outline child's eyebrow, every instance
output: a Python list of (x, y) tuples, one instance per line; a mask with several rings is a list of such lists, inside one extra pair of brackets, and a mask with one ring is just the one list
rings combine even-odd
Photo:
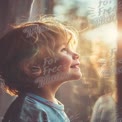
[(65, 42), (59, 45), (59, 46), (63, 45), (62, 46), (68, 47), (69, 43), (69, 41), (67, 42)]

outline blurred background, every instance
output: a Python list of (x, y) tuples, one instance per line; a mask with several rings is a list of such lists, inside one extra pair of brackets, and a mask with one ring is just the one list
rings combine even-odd
[[(103, 95), (111, 94), (115, 91), (116, 87), (116, 81), (115, 77), (116, 73), (115, 62), (116, 62), (115, 57), (117, 45), (116, 43), (117, 37), (117, 23), (116, 19), (117, 7), (117, 0), (0, 0), (0, 38), (6, 33), (10, 30), (12, 25), (17, 25), (24, 22), (38, 20), (39, 17), (43, 15), (53, 15), (63, 23), (70, 25), (77, 29), (79, 33), (79, 40), (77, 50), (80, 54), (80, 59), (81, 65), (80, 65), (83, 76), (81, 80), (69, 82), (61, 86), (61, 87), (55, 96), (65, 105), (65, 111), (69, 117), (72, 122), (90, 122), (93, 110), (94, 105), (98, 98)], [(6, 110), (12, 102), (16, 97), (8, 95), (3, 89), (3, 84), (1, 81), (0, 98), (0, 118), (1, 120)]]

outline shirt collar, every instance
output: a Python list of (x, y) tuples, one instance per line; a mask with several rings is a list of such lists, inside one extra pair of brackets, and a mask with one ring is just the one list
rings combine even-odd
[(64, 111), (64, 106), (61, 102), (57, 100), (58, 102), (58, 104), (56, 104), (50, 101), (35, 94), (31, 93), (27, 93), (26, 95), (35, 100), (39, 102), (54, 108), (58, 109), (62, 111)]

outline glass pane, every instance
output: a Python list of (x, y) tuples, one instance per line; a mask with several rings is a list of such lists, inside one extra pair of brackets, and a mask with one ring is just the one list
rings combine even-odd
[[(8, 25), (14, 24), (17, 25), (23, 22), (39, 20), (40, 15), (52, 15), (63, 23), (73, 27), (78, 31), (78, 36), (79, 40), (77, 50), (80, 56), (80, 67), (82, 72), (82, 76), (81, 80), (68, 82), (62, 85), (59, 89), (55, 97), (64, 104), (66, 113), (70, 119), (71, 122), (112, 122), (116, 122), (116, 102), (117, 98), (116, 93), (116, 81), (115, 74), (121, 72), (121, 68), (116, 71), (115, 62), (115, 55), (117, 50), (117, 46), (116, 42), (117, 38), (117, 21), (116, 17), (117, 9), (117, 0), (26, 0), (26, 2), (13, 0), (10, 4), (9, 0), (3, 4), (8, 5), (8, 9), (5, 11), (6, 15), (0, 14), (0, 17), (4, 19), (0, 22), (1, 26), (0, 32), (3, 34), (9, 29)], [(10, 104), (16, 97), (11, 98), (0, 90), (0, 109), (0, 120), (3, 116), (7, 107), (9, 107), (4, 104)], [(1, 89), (3, 88), (3, 84), (1, 82)]]
[[(60, 17), (58, 18), (64, 22), (67, 22), (73, 25), (80, 32), (79, 37), (79, 42), (77, 50), (79, 51), (80, 55), (81, 66), (81, 70), (83, 75), (81, 81), (71, 82), (63, 85), (60, 89), (57, 95), (58, 99), (59, 99), (64, 103), (66, 112), (70, 118), (72, 122), (91, 122), (100, 122), (98, 121), (105, 122), (114, 122), (116, 118), (113, 114), (115, 114), (115, 108), (110, 106), (115, 106), (116, 83), (115, 76), (116, 73), (115, 62), (116, 45), (117, 35), (116, 17), (117, 1), (115, 0), (93, 0), (95, 1), (89, 0), (66, 0), (68, 1), (60, 0), (55, 0), (54, 12), (55, 16)], [(99, 110), (98, 104), (104, 108)], [(103, 113), (99, 114), (103, 109)], [(107, 105), (108, 109), (106, 110)], [(106, 105), (105, 103), (106, 100)]]

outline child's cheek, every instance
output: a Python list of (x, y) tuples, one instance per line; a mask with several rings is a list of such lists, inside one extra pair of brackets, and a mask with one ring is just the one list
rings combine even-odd
[(57, 68), (59, 72), (63, 72), (69, 70), (71, 63), (69, 60), (65, 60), (63, 59), (58, 61), (56, 66), (59, 68)]
[(59, 59), (60, 58), (54, 58), (46, 57), (44, 60), (42, 67), (42, 70), (43, 76), (46, 75), (56, 74), (56, 73), (64, 71), (65, 67), (65, 65), (66, 65), (64, 61)]
[(56, 66), (58, 65), (54, 66), (50, 66), (46, 65), (48, 66), (43, 67), (43, 75), (49, 75), (54, 74), (58, 72), (61, 72), (62, 70), (62, 65)]
[(60, 64), (56, 66), (56, 72), (62, 72), (66, 70), (66, 65), (64, 64)]
[(60, 57), (53, 58), (47, 57), (44, 59), (44, 63), (42, 64), (44, 64), (42, 68), (43, 69), (42, 72), (43, 70), (43, 75), (48, 75), (55, 74), (59, 72), (69, 71), (68, 70), (71, 64), (71, 59), (70, 59), (66, 57), (62, 57), (64, 58)]

